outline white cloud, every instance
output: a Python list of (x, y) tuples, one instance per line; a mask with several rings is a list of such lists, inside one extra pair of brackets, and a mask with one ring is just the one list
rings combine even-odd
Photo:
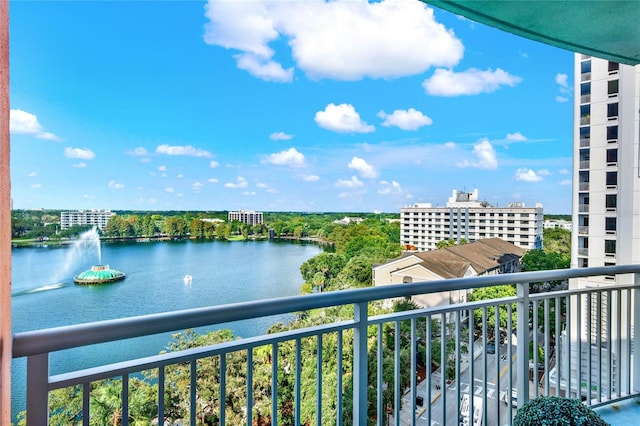
[(242, 192), (243, 195), (250, 196), (255, 196), (256, 194), (256, 192), (254, 191), (246, 191)]
[(252, 75), (265, 81), (278, 82), (291, 82), (293, 79), (294, 70), (292, 67), (284, 69), (281, 64), (272, 60), (266, 60), (260, 56), (252, 53), (244, 53), (233, 56), (237, 61), (238, 68), (247, 71)]
[(208, 181), (210, 183), (214, 183), (214, 184), (219, 182), (219, 179), (215, 178), (209, 178)]
[(43, 127), (39, 122), (36, 115), (27, 112), (19, 109), (12, 109), (10, 112), (10, 124), (9, 122), (10, 133), (19, 134), (28, 134), (40, 139), (56, 141), (61, 141), (62, 139), (52, 133), (44, 131)]
[(176, 178), (180, 179), (184, 178), (184, 175), (181, 173), (180, 173), (176, 175)]
[(70, 158), (74, 158), (88, 160), (95, 158), (95, 154), (92, 150), (88, 149), (74, 148), (70, 147), (66, 147), (64, 151), (65, 157)]
[(570, 174), (570, 171), (567, 169), (560, 169), (558, 172), (559, 174), (566, 175)]
[(431, 125), (433, 122), (431, 118), (418, 111), (413, 108), (409, 108), (408, 110), (396, 110), (391, 114), (387, 114), (383, 111), (378, 112), (378, 116), (384, 120), (382, 124), (384, 126), (396, 126), (403, 130), (417, 130), (421, 127)]
[(87, 164), (83, 162), (78, 162), (80, 163), (72, 164), (72, 167), (77, 168), (86, 168), (87, 166)]
[(470, 161), (466, 160), (458, 163), (458, 167), (475, 167), (485, 169), (495, 169), (498, 167), (498, 163), (495, 150), (489, 141), (485, 139), (479, 143), (475, 144), (472, 153), (477, 159), (476, 161)]
[(284, 132), (273, 132), (275, 133), (271, 133), (269, 136), (270, 139), (275, 141), (278, 140), (291, 140), (293, 137), (293, 135), (288, 134)]
[(257, 188), (266, 189), (270, 187), (266, 184), (266, 183), (259, 182), (255, 184)]
[(127, 154), (131, 156), (146, 156), (149, 154), (146, 148), (142, 147), (137, 147), (131, 150), (127, 150), (126, 153)]
[(559, 185), (564, 186), (569, 186), (573, 183), (572, 182), (570, 179), (566, 179), (559, 182)]
[(282, 151), (278, 153), (271, 154), (265, 159), (269, 163), (275, 165), (287, 166), (296, 168), (299, 167), (304, 167), (306, 164), (304, 155), (292, 147), (286, 151)]
[(31, 172), (26, 176), (31, 177), (35, 177), (37, 176), (37, 172), (33, 171), (34, 172)]
[(356, 176), (352, 176), (351, 180), (347, 180), (341, 179), (336, 181), (335, 184), (336, 187), (347, 188), (356, 188), (361, 187), (364, 185)]
[(314, 182), (319, 180), (320, 178), (319, 176), (315, 175), (305, 175), (301, 178), (305, 181), (310, 182)]
[(166, 172), (167, 170), (167, 166), (165, 165), (161, 165), (157, 168), (159, 171)]
[(163, 144), (156, 147), (156, 152), (162, 154), (178, 156), (185, 156), (206, 157), (210, 157), (213, 155), (208, 151), (196, 148), (190, 145), (182, 146), (171, 146), (167, 144)]
[(43, 187), (41, 184), (37, 183), (29, 186), (33, 189), (39, 189)]
[(555, 100), (560, 103), (564, 103), (569, 101), (570, 100), (566, 97), (558, 95), (559, 96), (556, 96)]
[(272, 41), (284, 40), (293, 56), (287, 61), (303, 71), (312, 79), (358, 80), (364, 78), (392, 78), (423, 73), (432, 66), (450, 67), (458, 63), (463, 55), (464, 47), (451, 31), (435, 20), (433, 10), (423, 3), (398, 0), (386, 0), (370, 3), (366, 1), (337, 1), (291, 2), (261, 1), (243, 2), (209, 0), (205, 14), (209, 21), (205, 26), (204, 39), (206, 43), (241, 52), (233, 55), (239, 66), (259, 78), (271, 81), (291, 81), (294, 70), (274, 60), (276, 54)]
[(400, 184), (396, 181), (389, 182), (385, 181), (380, 181), (381, 188), (378, 191), (379, 194), (384, 195), (403, 194), (403, 189), (402, 189)]
[(219, 166), (219, 163), (217, 161), (213, 160), (211, 160), (209, 164), (210, 169), (211, 168), (215, 168)]
[(195, 192), (199, 192), (201, 189), (203, 185), (201, 182), (194, 182), (192, 186), (192, 188)]
[(530, 182), (537, 182), (542, 180), (543, 178), (537, 174), (534, 170), (526, 168), (520, 168), (516, 170), (515, 178), (517, 181)]
[(246, 188), (248, 185), (248, 183), (244, 177), (240, 176), (238, 176), (235, 183), (231, 182), (226, 183), (223, 185), (227, 188)]
[(166, 187), (165, 190), (165, 192), (169, 193), (173, 193), (175, 192), (174, 188), (170, 187)]
[(523, 142), (528, 140), (526, 137), (519, 132), (515, 132), (517, 133), (507, 134), (506, 138), (508, 141), (517, 142)]
[(360, 116), (352, 105), (348, 104), (344, 104), (336, 105), (331, 103), (326, 106), (325, 110), (316, 112), (314, 120), (321, 127), (335, 132), (344, 133), (367, 133), (375, 131), (375, 127), (361, 120)]
[(108, 186), (110, 189), (114, 189), (118, 190), (123, 188), (124, 186), (124, 184), (118, 183), (116, 181), (112, 180), (108, 182)]
[(549, 170), (545, 169), (541, 169), (537, 171), (537, 174), (540, 176), (547, 176), (551, 175), (551, 172)]
[(377, 170), (371, 165), (367, 163), (363, 158), (353, 157), (351, 161), (348, 165), (348, 168), (353, 169), (357, 171), (361, 177), (368, 178), (376, 178), (379, 174)]
[(568, 88), (568, 75), (563, 73), (558, 73), (555, 78), (556, 83), (561, 86), (561, 87)]
[(438, 96), (450, 96), (475, 95), (494, 92), (504, 85), (512, 87), (518, 84), (522, 79), (516, 76), (513, 76), (499, 68), (494, 71), (490, 69), (485, 71), (472, 68), (462, 72), (455, 72), (449, 69), (437, 69), (431, 77), (423, 81), (423, 86), (427, 94)]
[(452, 142), (453, 141), (449, 141), (444, 143), (444, 147), (448, 149), (455, 149), (457, 147), (456, 143)]

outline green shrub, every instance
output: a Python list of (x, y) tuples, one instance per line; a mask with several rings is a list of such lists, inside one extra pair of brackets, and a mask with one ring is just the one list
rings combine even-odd
[(578, 400), (564, 398), (553, 396), (543, 396), (529, 401), (520, 408), (518, 410), (514, 419), (513, 426), (560, 426), (564, 425), (571, 426), (610, 426), (601, 416)]

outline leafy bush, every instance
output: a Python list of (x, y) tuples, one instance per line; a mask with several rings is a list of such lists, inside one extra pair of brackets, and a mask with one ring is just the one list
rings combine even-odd
[(571, 426), (610, 426), (601, 416), (578, 400), (564, 398), (553, 396), (543, 396), (529, 401), (518, 409), (513, 424), (515, 426), (560, 426), (564, 425)]

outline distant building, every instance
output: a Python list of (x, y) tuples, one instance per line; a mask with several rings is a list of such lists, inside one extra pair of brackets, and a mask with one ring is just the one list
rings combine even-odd
[(493, 207), (488, 202), (479, 200), (477, 189), (470, 193), (454, 190), (445, 207), (432, 207), (430, 203), (420, 203), (401, 208), (400, 239), (403, 246), (419, 251), (435, 250), (438, 242), (450, 239), (457, 241), (464, 240), (471, 242), (487, 238), (500, 238), (524, 249), (542, 249), (543, 223), (543, 209), (541, 203), (530, 209), (522, 203), (512, 203), (507, 207)]
[(334, 224), (338, 224), (347, 225), (351, 223), (355, 223), (357, 224), (361, 223), (364, 219), (359, 217), (344, 217), (343, 219), (335, 220), (333, 222)]
[[(420, 282), (517, 272), (521, 270), (521, 258), (527, 250), (498, 238), (490, 238), (469, 243), (425, 252), (407, 253), (398, 258), (372, 268), (374, 286)], [(458, 290), (436, 293), (415, 295), (411, 299), (418, 305), (424, 307), (432, 307), (466, 302), (471, 290)]]
[(117, 214), (109, 210), (77, 210), (75, 211), (64, 211), (60, 213), (61, 220), (60, 221), (61, 229), (64, 230), (76, 225), (92, 225), (96, 226), (102, 231), (111, 217)]
[(572, 230), (572, 223), (571, 221), (561, 220), (552, 219), (548, 220), (543, 221), (543, 228), (546, 229), (550, 229), (561, 228), (570, 231)]
[(261, 212), (241, 210), (239, 211), (230, 211), (228, 214), (228, 221), (230, 222), (235, 220), (244, 223), (251, 225), (262, 224), (263, 222), (263, 213)]

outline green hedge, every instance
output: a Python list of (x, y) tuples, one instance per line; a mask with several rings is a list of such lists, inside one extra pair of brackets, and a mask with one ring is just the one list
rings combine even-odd
[(543, 396), (529, 401), (518, 409), (512, 426), (610, 426), (601, 416), (578, 400), (564, 398), (553, 396)]

